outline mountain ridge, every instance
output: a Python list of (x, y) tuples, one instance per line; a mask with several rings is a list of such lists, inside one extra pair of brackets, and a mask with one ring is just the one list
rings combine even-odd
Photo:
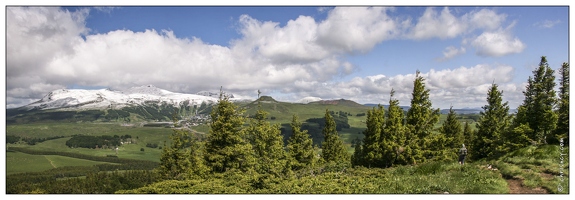
[[(16, 109), (31, 110), (79, 110), (102, 109), (118, 109), (129, 106), (135, 106), (152, 103), (161, 104), (169, 104), (175, 106), (180, 106), (184, 104), (193, 105), (201, 105), (202, 103), (211, 104), (218, 102), (218, 98), (213, 97), (213, 93), (200, 92), (199, 94), (190, 94), (173, 92), (158, 88), (152, 85), (133, 87), (123, 91), (106, 89), (93, 90), (77, 89), (59, 89), (51, 91), (40, 100), (18, 108)], [(239, 98), (233, 98), (233, 95), (230, 95), (232, 101), (239, 101), (244, 100)]]

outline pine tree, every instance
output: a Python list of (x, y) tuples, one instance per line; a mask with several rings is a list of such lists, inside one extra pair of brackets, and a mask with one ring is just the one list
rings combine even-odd
[[(372, 108), (372, 110), (368, 110), (367, 114), (366, 123), (367, 129), (363, 131), (364, 136), (360, 159), (357, 161), (362, 163), (366, 167), (384, 167), (383, 156), (381, 145), (381, 136), (385, 122), (385, 118), (383, 106), (380, 105), (376, 108)], [(354, 158), (357, 160), (358, 157)]]
[(523, 92), (525, 97), (523, 104), (519, 106), (518, 111), (514, 125), (515, 128), (523, 124), (528, 124), (532, 131), (529, 137), (537, 143), (547, 143), (547, 136), (550, 136), (557, 124), (557, 114), (552, 110), (556, 104), (555, 92), (554, 88), (556, 84), (555, 82), (554, 71), (549, 66), (545, 56), (542, 55), (539, 67), (533, 71), (534, 76), (528, 78), (528, 84), (525, 91)]
[(298, 170), (310, 167), (314, 167), (317, 161), (314, 150), (313, 146), (313, 142), (306, 130), (302, 131), (301, 128), (301, 123), (298, 119), (297, 115), (293, 115), (291, 126), (293, 135), (288, 139), (287, 151), (292, 159), (292, 170)]
[(210, 167), (206, 166), (206, 162), (204, 158), (205, 153), (206, 149), (205, 150), (204, 142), (196, 141), (198, 140), (193, 140), (191, 145), (190, 148), (189, 161), (190, 159), (190, 169), (191, 177), (194, 178), (192, 177), (206, 178), (210, 171)]
[(566, 142), (563, 143), (568, 146), (569, 130), (569, 63), (563, 63), (560, 69), (559, 68), (560, 79), (559, 96), (557, 114), (558, 115), (557, 126), (555, 132), (555, 140), (558, 141), (562, 137)]
[(163, 179), (171, 180), (172, 179), (182, 180), (187, 178), (191, 175), (189, 169), (191, 169), (192, 164), (189, 158), (189, 149), (185, 148), (189, 146), (191, 138), (189, 136), (185, 131), (181, 130), (174, 129), (174, 131), (170, 137), (171, 143), (169, 147), (164, 140), (164, 145), (160, 159), (160, 165), (158, 168), (158, 172)]
[(283, 137), (281, 134), (280, 128), (278, 124), (272, 125), (266, 120), (268, 114), (261, 107), (261, 103), (258, 103), (258, 109), (254, 119), (251, 122), (247, 130), (253, 141), (253, 147), (258, 162), (256, 169), (259, 173), (266, 174), (272, 174), (278, 176), (284, 172), (288, 161), (288, 157), (283, 145)]
[(421, 163), (425, 161), (427, 157), (433, 156), (433, 153), (430, 147), (433, 141), (433, 137), (431, 137), (434, 124), (438, 122), (440, 114), (439, 113), (439, 109), (432, 109), (432, 104), (429, 98), (429, 90), (425, 88), (424, 78), (420, 74), (419, 69), (416, 72), (416, 78), (414, 81), (414, 87), (410, 107), (407, 113), (406, 120), (410, 132), (409, 135), (410, 136), (409, 145), (411, 151), (410, 158), (415, 163)]
[(457, 158), (457, 152), (464, 142), (463, 129), (462, 131), (461, 123), (457, 120), (455, 112), (451, 105), (449, 112), (445, 121), (439, 131), (446, 137), (447, 142), (448, 156), (451, 158)]
[(479, 121), (476, 125), (477, 129), (476, 139), (472, 141), (473, 145), (473, 149), (471, 149), (471, 154), (473, 159), (490, 158), (495, 158), (504, 153), (502, 148), (503, 146), (502, 135), (509, 124), (509, 107), (507, 102), (502, 103), (502, 92), (498, 90), (497, 84), (493, 83), (491, 87), (488, 91), (487, 102), (488, 104), (482, 107), (484, 109), (480, 113)]
[[(464, 140), (463, 144), (465, 144), (467, 149), (473, 149), (473, 142), (475, 139), (475, 132), (476, 131), (472, 130), (470, 123), (469, 125), (469, 122), (465, 122), (464, 125), (463, 132)], [(469, 151), (468, 154), (470, 153)], [(470, 157), (469, 155), (468, 157)]]
[(406, 130), (404, 123), (404, 114), (403, 110), (399, 105), (399, 100), (394, 98), (395, 91), (392, 89), (390, 93), (390, 97), (388, 111), (388, 116), (385, 122), (385, 126), (381, 137), (383, 138), (381, 144), (383, 150), (385, 165), (385, 167), (390, 167), (395, 164), (406, 164), (410, 163), (405, 152), (406, 140), (407, 139), (405, 134)]
[(212, 110), (211, 115), (212, 121), (210, 124), (210, 128), (206, 143), (206, 151), (205, 158), (207, 166), (214, 172), (224, 172), (233, 169), (237, 169), (245, 172), (253, 168), (256, 162), (254, 155), (253, 147), (246, 138), (246, 132), (241, 128), (245, 121), (242, 110), (238, 110), (236, 105), (229, 101), (229, 97), (220, 90), (220, 97), (217, 105)]
[(344, 144), (336, 130), (336, 124), (333, 117), (332, 117), (326, 108), (325, 119), (325, 126), (322, 131), (324, 137), (324, 141), (322, 144), (322, 159), (327, 163), (331, 162), (344, 165), (350, 165), (350, 156)]

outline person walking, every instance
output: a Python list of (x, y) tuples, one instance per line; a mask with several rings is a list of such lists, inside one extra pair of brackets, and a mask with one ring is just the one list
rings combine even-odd
[(459, 151), (459, 163), (460, 165), (464, 165), (464, 162), (467, 154), (467, 150), (464, 144), (462, 144), (462, 148)]

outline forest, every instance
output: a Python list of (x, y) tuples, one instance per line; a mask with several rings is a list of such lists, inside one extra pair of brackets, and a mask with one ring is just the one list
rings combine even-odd
[[(541, 186), (549, 193), (568, 193), (568, 187), (559, 189), (560, 179), (546, 179), (531, 173), (539, 172), (567, 178), (568, 185), (568, 161), (559, 163), (555, 152), (569, 148), (569, 63), (564, 63), (559, 69), (558, 86), (555, 79), (555, 72), (547, 63), (546, 57), (542, 56), (539, 66), (527, 80), (523, 102), (517, 109), (517, 113), (510, 114), (508, 103), (503, 101), (504, 95), (496, 83), (492, 84), (486, 95), (486, 103), (482, 108), (474, 130), (468, 123), (460, 123), (454, 110), (450, 110), (444, 123), (438, 129), (433, 126), (439, 121), (440, 110), (433, 107), (423, 78), (417, 70), (409, 110), (404, 112), (391, 89), (389, 107), (377, 106), (367, 110), (362, 140), (354, 142), (354, 151), (350, 154), (338, 132), (338, 128), (344, 126), (351, 113), (335, 112), (326, 109), (324, 117), (306, 120), (318, 124), (323, 138), (321, 144), (315, 144), (296, 114), (292, 115), (291, 132), (286, 144), (281, 133), (281, 125), (268, 122), (268, 113), (262, 109), (260, 101), (256, 114), (247, 118), (242, 110), (221, 92), (219, 102), (211, 110), (211, 120), (209, 132), (203, 137), (197, 137), (183, 129), (174, 129), (169, 142), (163, 142), (160, 164), (142, 163), (116, 158), (107, 158), (106, 162), (121, 163), (113, 173), (105, 173), (92, 167), (70, 168), (79, 171), (82, 177), (57, 180), (49, 178), (58, 176), (57, 169), (40, 174), (11, 175), (7, 177), (7, 193), (107, 193), (130, 194), (165, 193), (210, 194), (220, 193), (247, 194), (341, 194), (364, 193), (370, 194), (431, 193), (510, 193), (506, 179), (522, 176), (524, 186)], [(457, 159), (463, 143), (469, 151), (465, 165), (458, 164)], [(136, 170), (119, 167), (127, 164), (141, 166)], [(14, 151), (25, 152), (24, 148), (9, 148)], [(500, 170), (492, 171), (492, 165)], [(558, 166), (564, 167), (559, 172)], [(534, 171), (525, 172), (527, 168)]]

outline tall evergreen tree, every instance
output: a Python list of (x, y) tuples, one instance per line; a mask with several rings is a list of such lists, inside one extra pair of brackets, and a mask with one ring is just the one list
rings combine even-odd
[(350, 163), (350, 156), (347, 150), (336, 129), (336, 124), (333, 117), (332, 117), (326, 108), (325, 119), (325, 126), (322, 132), (324, 136), (324, 141), (322, 144), (322, 159), (327, 163), (332, 162), (345, 165)]
[(284, 149), (283, 137), (280, 128), (278, 124), (271, 125), (267, 120), (267, 112), (264, 111), (261, 106), (261, 101), (258, 101), (258, 109), (255, 116), (255, 119), (252, 119), (250, 124), (247, 129), (248, 133), (252, 139), (254, 151), (257, 159), (257, 165), (256, 169), (259, 173), (266, 174), (272, 174), (278, 176), (282, 174), (286, 169), (288, 158), (287, 153)]
[(555, 82), (554, 71), (549, 66), (545, 56), (542, 55), (539, 67), (533, 71), (534, 76), (528, 78), (528, 84), (525, 91), (523, 92), (525, 97), (523, 104), (519, 106), (517, 115), (514, 123), (514, 127), (518, 127), (522, 124), (527, 124), (531, 129), (529, 137), (537, 143), (547, 143), (547, 136), (550, 136), (557, 124), (557, 114), (553, 110), (556, 104), (556, 96), (554, 88), (556, 84)]
[(457, 121), (457, 117), (455, 112), (451, 106), (445, 122), (443, 124), (441, 128), (440, 127), (440, 132), (444, 134), (447, 140), (447, 148), (449, 149), (448, 154), (451, 158), (457, 158), (457, 152), (464, 142), (463, 130), (461, 126), (461, 122)]
[(557, 122), (557, 126), (555, 131), (555, 135), (556, 141), (563, 137), (564, 141), (564, 144), (568, 145), (569, 131), (569, 63), (563, 63), (559, 71), (560, 76), (558, 108), (557, 111), (558, 118)]
[(212, 121), (210, 124), (210, 128), (206, 143), (206, 152), (205, 157), (207, 164), (213, 172), (224, 172), (233, 169), (237, 169), (243, 171), (248, 171), (253, 168), (256, 162), (252, 145), (249, 142), (246, 137), (246, 132), (241, 128), (245, 121), (242, 110), (238, 110), (236, 105), (232, 103), (227, 95), (224, 95), (221, 90), (217, 106), (212, 109), (211, 115)]
[(484, 110), (480, 112), (480, 117), (478, 122), (476, 125), (477, 129), (476, 138), (472, 142), (473, 149), (470, 150), (473, 159), (490, 158), (495, 158), (504, 153), (502, 149), (503, 141), (502, 135), (509, 124), (509, 109), (508, 102), (502, 103), (502, 92), (498, 90), (497, 84), (493, 83), (488, 91), (487, 104), (481, 108)]
[(382, 132), (382, 141), (380, 145), (383, 150), (383, 155), (385, 163), (385, 167), (390, 167), (395, 164), (406, 164), (410, 163), (407, 157), (405, 147), (406, 149), (406, 134), (405, 136), (406, 129), (404, 125), (404, 114), (403, 110), (399, 105), (399, 100), (394, 98), (395, 90), (391, 89), (390, 96), (388, 111), (388, 116), (385, 122), (385, 126)]
[(314, 150), (313, 146), (313, 142), (306, 130), (301, 131), (301, 123), (298, 119), (297, 115), (293, 115), (292, 121), (290, 125), (292, 129), (292, 135), (288, 140), (287, 149), (288, 153), (292, 159), (292, 170), (298, 170), (303, 169), (308, 167), (312, 167), (316, 164), (317, 160)]
[(433, 153), (431, 149), (431, 145), (433, 141), (433, 137), (431, 137), (434, 124), (438, 122), (440, 114), (438, 109), (432, 109), (432, 103), (429, 97), (429, 89), (425, 89), (425, 80), (420, 74), (419, 69), (416, 72), (416, 78), (414, 81), (414, 85), (410, 107), (407, 113), (406, 120), (410, 132), (409, 145), (412, 151), (410, 156), (413, 161), (417, 163), (421, 163), (425, 161), (427, 157), (433, 156)]
[(189, 150), (191, 149), (186, 149), (190, 142), (190, 137), (186, 132), (182, 130), (178, 130), (174, 129), (174, 131), (170, 137), (171, 143), (168, 147), (167, 144), (164, 140), (164, 145), (160, 159), (160, 165), (158, 168), (158, 173), (163, 179), (170, 180), (172, 179), (181, 180), (188, 178), (190, 175), (190, 171), (192, 164), (189, 158), (190, 153)]
[[(465, 144), (467, 149), (473, 149), (473, 142), (475, 139), (475, 132), (472, 128), (469, 122), (465, 122), (464, 125), (463, 129), (463, 133), (464, 139), (463, 144)], [(470, 157), (472, 156), (467, 156)]]
[(364, 136), (363, 143), (361, 150), (361, 157), (360, 162), (366, 167), (384, 167), (383, 156), (381, 145), (381, 137), (383, 129), (385, 122), (385, 117), (384, 110), (383, 106), (379, 105), (378, 104), (377, 108), (372, 108), (372, 110), (368, 110), (367, 114), (366, 123), (367, 129), (363, 131)]

